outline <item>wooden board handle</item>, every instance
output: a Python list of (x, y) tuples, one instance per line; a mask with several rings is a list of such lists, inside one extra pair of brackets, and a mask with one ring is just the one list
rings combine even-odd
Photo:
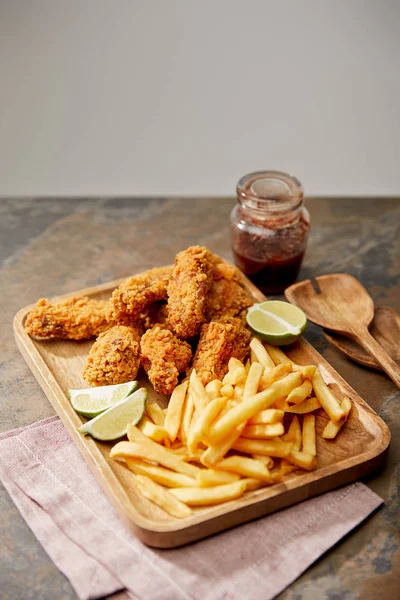
[(374, 339), (366, 328), (355, 328), (355, 336), (357, 341), (369, 354), (375, 358), (385, 372), (391, 379), (395, 383), (398, 388), (400, 388), (400, 368), (386, 352), (378, 342)]

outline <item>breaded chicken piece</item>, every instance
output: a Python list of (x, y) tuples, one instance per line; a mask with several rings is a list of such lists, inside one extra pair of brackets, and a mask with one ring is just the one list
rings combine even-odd
[(192, 355), (191, 347), (188, 343), (180, 340), (168, 329), (156, 324), (153, 328), (148, 330), (142, 337), (140, 342), (141, 356), (141, 361), (151, 383), (156, 391), (162, 394), (171, 394), (178, 383), (178, 377), (180, 373), (186, 370), (190, 363)]
[(160, 324), (165, 325), (167, 320), (168, 312), (167, 308), (167, 304), (162, 302), (158, 302), (150, 305), (146, 314), (143, 319), (143, 329), (146, 331), (151, 328), (156, 324)]
[(192, 367), (196, 369), (196, 372), (204, 385), (215, 379), (222, 379), (228, 371), (228, 363), (230, 358), (233, 357), (243, 361), (249, 353), (249, 347), (251, 335), (249, 330), (244, 327), (240, 319), (229, 317), (224, 317), (202, 326), (200, 338), (194, 358)]
[(25, 323), (25, 328), (28, 334), (34, 337), (45, 338), (52, 337), (77, 340), (86, 339), (96, 336), (110, 327), (109, 318), (109, 302), (90, 299), (85, 296), (74, 296), (63, 301), (54, 303), (45, 298), (39, 299), (35, 306), (28, 314)]
[(168, 326), (179, 338), (188, 339), (198, 334), (201, 326), (205, 321), (206, 298), (212, 283), (212, 255), (207, 248), (199, 246), (192, 246), (177, 254), (172, 275), (168, 287)]
[(121, 284), (113, 293), (111, 299), (111, 304), (112, 308), (111, 313), (113, 319), (118, 323), (130, 325), (143, 319), (145, 316), (150, 305), (156, 302), (162, 301), (167, 299), (167, 287), (172, 271), (172, 267), (162, 267), (160, 268), (155, 268), (132, 277)]
[(118, 325), (111, 328), (107, 331), (100, 334), (90, 350), (86, 365), (83, 374), (84, 379), (92, 386), (98, 386), (124, 383), (135, 379), (140, 365), (140, 330), (130, 327)]
[(247, 308), (252, 305), (252, 302), (243, 288), (234, 280), (221, 279), (213, 282), (211, 289), (207, 298), (206, 321), (212, 321), (224, 316), (238, 317), (243, 321), (245, 320)]

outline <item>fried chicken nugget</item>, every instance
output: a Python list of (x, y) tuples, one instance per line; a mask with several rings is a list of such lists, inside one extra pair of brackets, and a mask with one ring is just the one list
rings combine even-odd
[(186, 370), (190, 363), (192, 355), (191, 347), (187, 342), (179, 340), (171, 331), (160, 325), (155, 325), (153, 328), (148, 330), (142, 337), (140, 342), (141, 356), (141, 361), (151, 383), (156, 391), (162, 394), (171, 394), (178, 383), (178, 377), (180, 373)]
[(121, 284), (113, 293), (111, 299), (111, 314), (113, 319), (120, 324), (130, 325), (141, 320), (146, 317), (147, 311), (151, 304), (167, 299), (167, 287), (172, 271), (172, 267), (161, 267), (152, 269), (132, 277)]
[(179, 338), (188, 339), (198, 334), (201, 326), (205, 321), (205, 312), (207, 296), (212, 283), (212, 255), (207, 248), (199, 246), (192, 246), (176, 255), (173, 272), (168, 287), (168, 326)]
[(126, 326), (119, 325), (111, 328), (107, 331), (100, 334), (90, 350), (86, 365), (83, 374), (84, 379), (92, 386), (98, 386), (124, 383), (135, 379), (140, 365), (140, 338), (141, 330)]
[(244, 321), (247, 308), (253, 304), (243, 286), (239, 270), (234, 266), (226, 262), (217, 255), (213, 255), (213, 280), (211, 288), (207, 297), (206, 310), (206, 321), (216, 320), (224, 316), (238, 317)]
[(52, 337), (75, 340), (88, 339), (98, 335), (110, 327), (109, 318), (109, 302), (90, 299), (85, 296), (74, 296), (65, 300), (53, 303), (45, 298), (39, 299), (35, 306), (28, 314), (25, 323), (25, 328), (28, 334), (34, 337), (45, 338)]
[(228, 363), (230, 358), (233, 357), (243, 361), (249, 353), (249, 347), (251, 336), (250, 331), (245, 328), (241, 320), (233, 317), (224, 317), (202, 326), (200, 338), (194, 358), (192, 367), (196, 369), (196, 373), (204, 385), (215, 379), (222, 379), (228, 371)]

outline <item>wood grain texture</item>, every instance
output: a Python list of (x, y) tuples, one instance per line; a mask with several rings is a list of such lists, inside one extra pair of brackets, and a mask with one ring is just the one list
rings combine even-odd
[[(370, 327), (370, 333), (396, 363), (400, 368), (400, 317), (392, 307), (376, 307), (373, 320)], [(338, 334), (325, 330), (324, 335), (326, 339), (353, 360), (367, 367), (379, 370), (383, 369), (376, 360), (354, 341)]]
[(396, 385), (400, 388), (400, 368), (370, 333), (369, 328), (374, 316), (374, 303), (367, 291), (354, 276), (344, 273), (319, 276), (315, 280), (316, 291), (310, 280), (302, 281), (291, 286), (285, 290), (286, 298), (304, 311), (308, 319), (320, 326), (328, 329), (350, 338), (362, 346), (379, 364)]
[[(316, 350), (306, 340), (301, 340), (286, 349), (290, 357), (299, 364), (318, 364), (326, 381), (334, 386), (336, 394), (341, 398), (348, 395), (355, 404), (349, 421), (334, 443), (318, 437), (318, 469), (309, 473), (296, 473), (288, 475), (282, 483), (245, 494), (242, 498), (218, 506), (194, 509), (192, 515), (185, 519), (175, 519), (147, 500), (136, 490), (131, 472), (124, 465), (108, 458), (112, 444), (97, 442), (78, 433), (77, 428), (82, 422), (82, 418), (73, 410), (66, 393), (69, 388), (80, 388), (86, 385), (82, 378), (82, 370), (92, 341), (79, 342), (64, 340), (37, 341), (30, 338), (24, 330), (24, 320), (31, 305), (18, 312), (14, 320), (15, 337), (21, 353), (112, 503), (126, 523), (144, 543), (157, 547), (171, 548), (191, 542), (280, 509), (360, 478), (381, 466), (384, 462), (390, 439), (388, 427)], [(119, 280), (75, 292), (97, 299), (106, 299), (120, 282)], [(262, 301), (266, 297), (250, 282), (243, 278), (248, 291), (255, 301)], [(142, 383), (147, 384), (149, 395), (164, 407), (168, 399), (154, 392), (144, 377)], [(317, 418), (317, 432), (321, 433), (327, 421), (327, 417), (320, 413)]]

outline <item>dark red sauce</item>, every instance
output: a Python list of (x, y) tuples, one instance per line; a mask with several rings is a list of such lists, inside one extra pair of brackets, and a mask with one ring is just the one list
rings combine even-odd
[(240, 254), (237, 250), (233, 249), (236, 264), (249, 279), (265, 294), (279, 294), (287, 287), (296, 281), (304, 254), (304, 250), (295, 256), (288, 258), (281, 258), (277, 256), (271, 260), (265, 261), (256, 261)]

